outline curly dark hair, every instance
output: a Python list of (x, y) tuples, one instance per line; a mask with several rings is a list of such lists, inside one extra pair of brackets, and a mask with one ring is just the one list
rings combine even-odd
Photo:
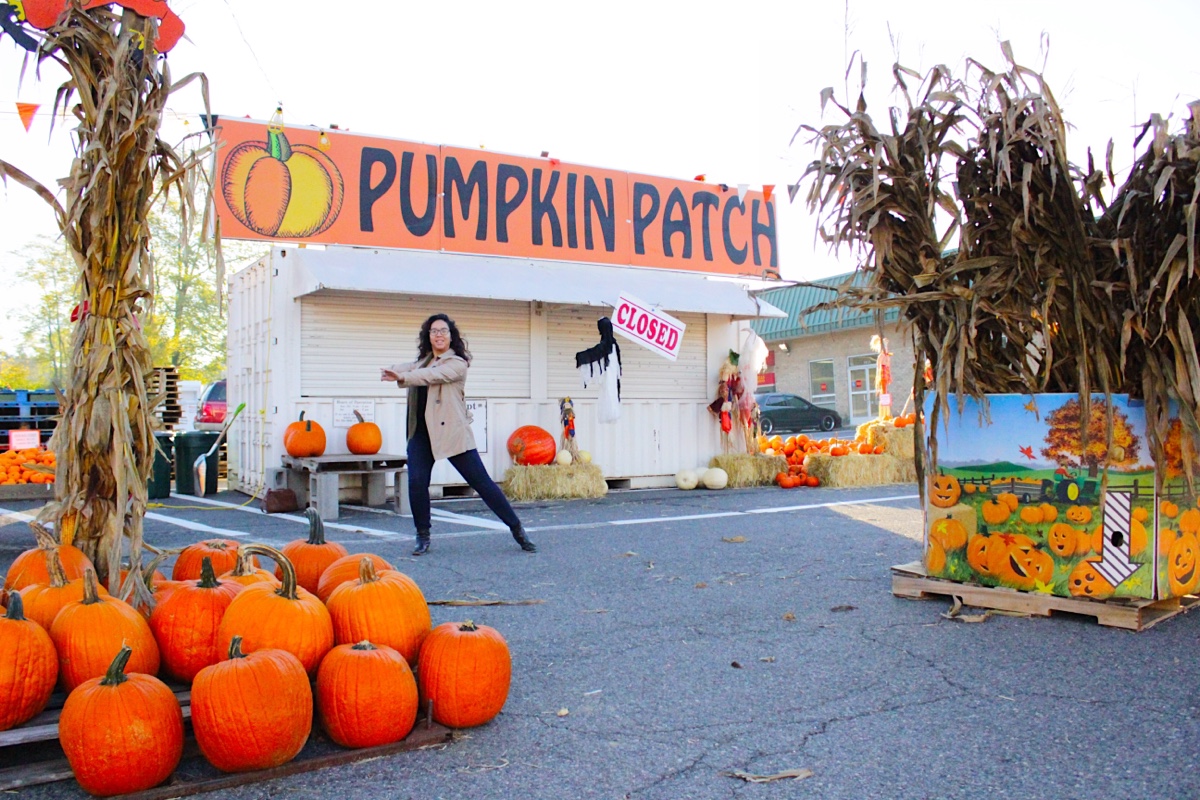
[(432, 325), (435, 321), (444, 321), (450, 329), (451, 339), (450, 348), (454, 353), (470, 363), (472, 359), (466, 340), (462, 338), (454, 321), (444, 313), (440, 313), (430, 316), (422, 325), (418, 337), (418, 360), (422, 360), (433, 353), (429, 332)]

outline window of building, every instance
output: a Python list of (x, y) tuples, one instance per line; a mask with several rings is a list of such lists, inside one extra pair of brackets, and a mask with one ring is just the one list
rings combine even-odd
[(834, 374), (834, 363), (832, 359), (809, 361), (810, 385), (809, 393), (812, 403), (818, 406), (831, 409), (836, 408), (836, 384)]

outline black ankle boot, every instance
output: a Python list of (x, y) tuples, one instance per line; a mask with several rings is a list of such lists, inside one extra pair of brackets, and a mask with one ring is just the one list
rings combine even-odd
[(428, 553), (430, 548), (430, 533), (427, 531), (418, 531), (416, 541), (416, 546), (412, 554), (414, 556), (422, 556)]
[(528, 538), (523, 527), (518, 527), (512, 531), (513, 538), (520, 546), (523, 551), (528, 552), (537, 552), (537, 547)]

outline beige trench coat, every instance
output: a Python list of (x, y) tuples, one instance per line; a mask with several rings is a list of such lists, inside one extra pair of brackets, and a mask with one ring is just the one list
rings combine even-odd
[(408, 389), (408, 417), (407, 436), (411, 437), (416, 426), (417, 386), (428, 386), (425, 420), (434, 458), (440, 460), (477, 448), (471, 426), (473, 416), (465, 404), (465, 383), (469, 363), (450, 350), (426, 365), (419, 361), (394, 365), (389, 368), (400, 376), (399, 385)]

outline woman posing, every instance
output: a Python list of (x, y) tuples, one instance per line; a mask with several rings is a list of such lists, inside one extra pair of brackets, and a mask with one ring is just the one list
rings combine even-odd
[(381, 370), (381, 381), (394, 381), (408, 390), (407, 450), (409, 481), (409, 497), (416, 529), (416, 547), (412, 555), (421, 556), (429, 552), (431, 520), (429, 487), (432, 468), (436, 460), (447, 459), (494, 513), (509, 527), (516, 542), (527, 552), (536, 552), (536, 547), (528, 538), (517, 515), (500, 489), (489, 476), (478, 454), (471, 427), (472, 418), (465, 402), (465, 383), (471, 355), (454, 322), (446, 314), (434, 314), (423, 323), (419, 334), (417, 361), (405, 364), (397, 364)]

